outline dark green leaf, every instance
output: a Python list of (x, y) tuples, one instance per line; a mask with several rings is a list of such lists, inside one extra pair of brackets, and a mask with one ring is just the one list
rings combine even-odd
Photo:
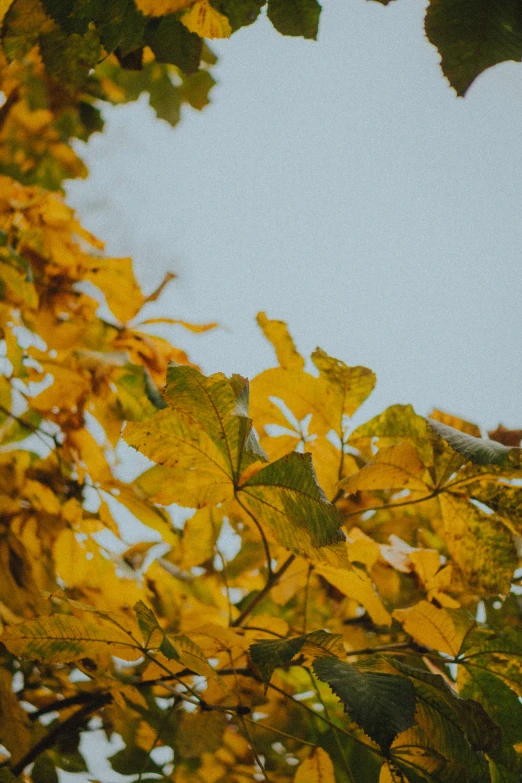
[(39, 756), (34, 765), (31, 772), (31, 776), (33, 783), (58, 783), (59, 780), (55, 765), (54, 763), (48, 754), (43, 754)]
[(265, 5), (266, 0), (212, 0), (211, 5), (228, 18), (233, 31), (245, 26), (252, 24), (258, 17), (261, 7)]
[(317, 631), (287, 640), (264, 640), (251, 645), (249, 651), (252, 661), (259, 672), (266, 687), (269, 682), (274, 671), (277, 667), (286, 665), (301, 651), (319, 656), (325, 656), (326, 654), (337, 655), (343, 652), (342, 641), (342, 636), (338, 634), (333, 634), (323, 631)]
[(202, 40), (195, 34), (190, 32), (179, 20), (175, 14), (163, 16), (160, 20), (151, 20), (146, 28), (145, 40), (155, 54), (156, 60), (160, 63), (169, 63), (175, 65), (188, 74), (197, 71), (200, 63), (203, 45)]
[(521, 448), (508, 447), (497, 442), (475, 437), (428, 417), (427, 421), (431, 428), (455, 450), (469, 461), (479, 465), (496, 465), (501, 467), (520, 466)]
[(91, 104), (81, 100), (78, 105), (78, 110), (81, 123), (86, 132), (77, 135), (85, 141), (89, 138), (92, 133), (102, 131), (104, 126), (104, 122), (100, 110), (96, 108)]
[(308, 39), (316, 39), (318, 31), (319, 18), (321, 11), (321, 7), (316, 0), (268, 0), (268, 10), (267, 14), (274, 27), (283, 35), (296, 36), (301, 36)]
[(128, 746), (116, 753), (108, 759), (114, 771), (122, 775), (135, 775), (148, 772), (161, 773), (161, 769), (151, 758), (149, 754), (146, 750), (136, 746)]
[(498, 63), (508, 60), (520, 61), (522, 57), (522, 10), (519, 0), (432, 0), (428, 7), (425, 23), (425, 28), (428, 39), (438, 50), (441, 56), (441, 64), (444, 74), (459, 96), (463, 96), (476, 77), (486, 69)]
[(323, 657), (314, 661), (313, 668), (319, 679), (327, 683), (343, 703), (345, 710), (374, 741), (387, 753), (396, 736), (413, 725), (415, 712), (415, 690), (411, 682), (407, 677), (362, 670), (356, 666), (335, 658)]

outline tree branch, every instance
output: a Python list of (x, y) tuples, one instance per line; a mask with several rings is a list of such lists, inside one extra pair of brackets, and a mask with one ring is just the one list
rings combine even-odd
[(232, 623), (230, 627), (239, 627), (255, 608), (266, 596), (270, 591), (280, 580), (282, 576), (293, 562), (295, 559), (295, 555), (291, 554), (284, 562), (278, 570), (273, 572), (265, 585)]

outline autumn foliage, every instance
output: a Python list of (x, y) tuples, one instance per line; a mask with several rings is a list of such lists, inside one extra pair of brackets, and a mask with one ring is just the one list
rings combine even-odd
[[(161, 294), (170, 274), (153, 293), (143, 294), (128, 258), (107, 258), (102, 242), (84, 230), (60, 193), (63, 179), (87, 174), (71, 143), (102, 129), (102, 104), (133, 100), (145, 92), (159, 117), (175, 125), (185, 104), (201, 110), (208, 101), (215, 58), (203, 39), (226, 36), (255, 20), (263, 0), (74, 0), (3, 0), (0, 119), (0, 485), (0, 782), (55, 783), (58, 769), (90, 776), (83, 738), (93, 730), (120, 741), (121, 748), (108, 759), (113, 770), (134, 780), (185, 783), (335, 783), (517, 783), (522, 771), (522, 635), (519, 599), (522, 504), (520, 431), (497, 430), (484, 439), (478, 426), (435, 409), (427, 419), (399, 404), (354, 429), (350, 419), (374, 389), (375, 375), (366, 367), (351, 367), (318, 348), (307, 361), (297, 351), (285, 324), (259, 313), (257, 323), (275, 350), (276, 366), (251, 379), (203, 374), (180, 348), (154, 334), (158, 322), (196, 331), (213, 328), (166, 318), (147, 318), (142, 309)], [(315, 38), (320, 9), (315, 0), (270, 0), (267, 15), (280, 33)], [(505, 25), (508, 4), (490, 2), (492, 25), (488, 35), (498, 61), (516, 55), (517, 28)], [(115, 448), (123, 441), (149, 461), (131, 482), (121, 480)], [(449, 0), (432, 0), (426, 29), (447, 29)], [(459, 45), (471, 51), (476, 29), (469, 23)], [(469, 57), (463, 57), (459, 91), (473, 72)], [(485, 43), (474, 65), (476, 73), (489, 65)], [(464, 13), (466, 2), (454, 0), (455, 13)], [(504, 37), (495, 34), (495, 8)], [(452, 69), (460, 63), (453, 47)]]

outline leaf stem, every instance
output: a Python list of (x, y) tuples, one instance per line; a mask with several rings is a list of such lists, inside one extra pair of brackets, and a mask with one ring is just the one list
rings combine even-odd
[[(356, 783), (352, 770), (347, 758), (339, 737), (338, 729), (334, 727), (333, 732), (335, 741), (342, 759), (344, 768), (349, 779), (350, 783)], [(330, 719), (330, 718), (327, 706), (320, 691), (319, 687), (315, 678), (311, 671), (303, 667), (308, 673), (313, 686), (323, 707), (326, 718)]]
[(235, 499), (243, 510), (252, 520), (257, 528), (261, 538), (265, 552), (265, 556), (267, 563), (268, 580), (270, 580), (273, 574), (271, 562), (272, 559), (267, 539), (260, 523), (252, 512), (243, 504), (237, 491), (235, 493)]

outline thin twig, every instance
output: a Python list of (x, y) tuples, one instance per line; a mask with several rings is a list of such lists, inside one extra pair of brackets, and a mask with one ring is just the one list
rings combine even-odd
[(267, 774), (264, 766), (261, 761), (254, 744), (245, 721), (241, 715), (240, 719), (243, 729), (246, 735), (250, 745), (256, 762), (265, 780), (269, 783), (271, 782)]
[[(342, 759), (345, 770), (349, 779), (350, 783), (356, 783), (354, 776), (343, 747), (340, 741), (338, 729), (334, 727), (333, 732), (335, 741)], [(323, 707), (326, 718), (330, 719), (328, 709), (315, 678), (311, 671), (303, 667), (308, 673), (313, 686)]]
[(311, 575), (314, 567), (311, 562), (308, 567), (307, 578), (306, 578), (304, 599), (303, 616), (303, 634), (306, 634), (307, 630), (307, 619), (308, 607), (309, 587)]
[(26, 767), (34, 761), (42, 753), (53, 746), (60, 735), (71, 732), (82, 725), (83, 722), (97, 709), (105, 703), (100, 700), (85, 705), (68, 718), (61, 723), (55, 726), (39, 741), (15, 764), (11, 768), (11, 772), (17, 776), (21, 774)]
[(308, 741), (288, 733), (276, 728), (257, 721), (255, 721), (249, 718), (243, 718), (254, 726), (258, 727), (282, 736), (289, 739), (293, 740), (301, 744), (308, 745), (312, 747), (316, 747), (317, 743)]

